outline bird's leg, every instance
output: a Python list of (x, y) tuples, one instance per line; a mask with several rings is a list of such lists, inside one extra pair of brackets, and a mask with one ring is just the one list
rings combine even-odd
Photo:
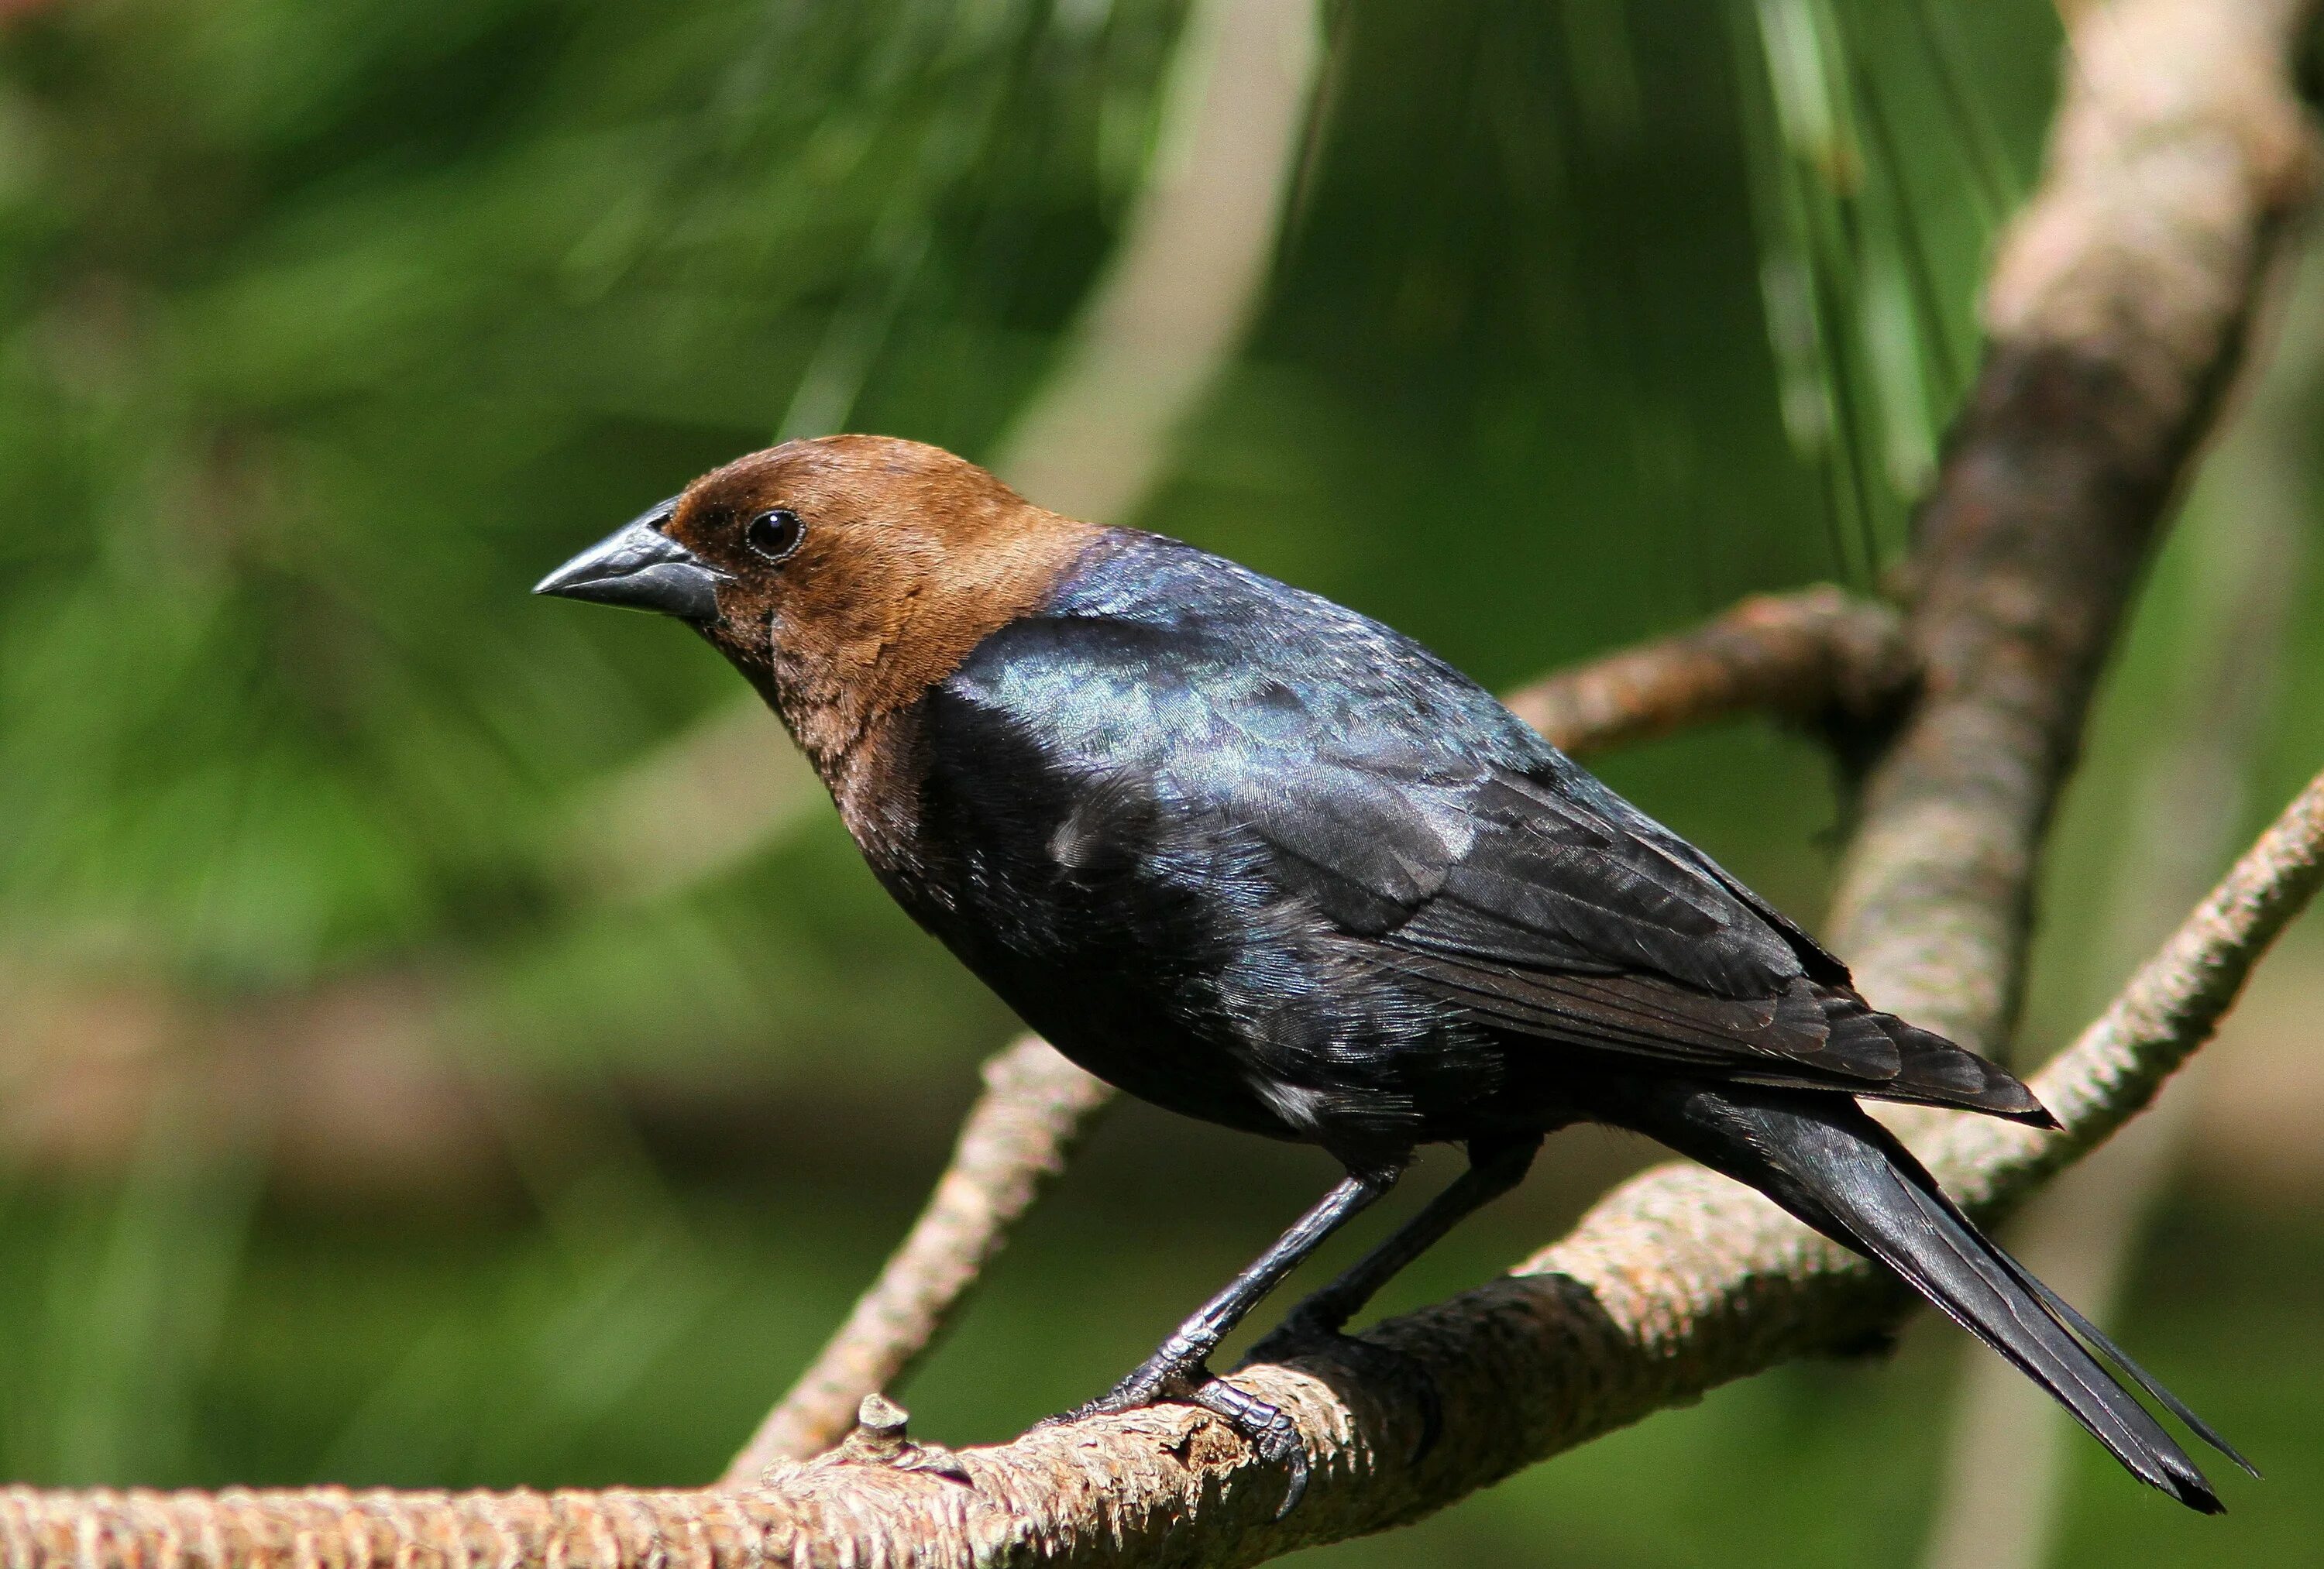
[(1287, 1511), (1305, 1490), (1306, 1459), (1295, 1426), (1285, 1412), (1210, 1375), (1205, 1359), (1249, 1312), (1342, 1225), (1384, 1196), (1403, 1173), (1400, 1164), (1365, 1171), (1351, 1171), (1259, 1257), (1178, 1327), (1152, 1355), (1103, 1395), (1055, 1421), (1134, 1409), (1167, 1398), (1185, 1398), (1228, 1419), (1267, 1459), (1288, 1461), (1292, 1476), (1282, 1510)]
[(1245, 1363), (1277, 1360), (1337, 1337), (1345, 1325), (1388, 1281), (1451, 1231), (1461, 1220), (1520, 1184), (1543, 1142), (1543, 1134), (1534, 1133), (1491, 1142), (1471, 1141), (1469, 1169), (1396, 1232), (1335, 1279), (1298, 1303), (1279, 1326), (1254, 1345)]
[(1401, 1167), (1380, 1171), (1350, 1173), (1252, 1263), (1187, 1319), (1148, 1358), (1105, 1394), (1072, 1414), (1076, 1417), (1134, 1408), (1169, 1396), (1189, 1396), (1209, 1378), (1203, 1365), (1206, 1357), (1259, 1302), (1342, 1224), (1385, 1195), (1401, 1174)]
[(1423, 1419), (1408, 1458), (1416, 1463), (1432, 1450), (1441, 1428), (1441, 1396), (1427, 1368), (1395, 1350), (1343, 1335), (1343, 1326), (1389, 1280), (1451, 1231), (1462, 1218), (1520, 1184), (1541, 1144), (1543, 1136), (1537, 1133), (1490, 1143), (1471, 1141), (1471, 1167), (1406, 1223), (1338, 1277), (1298, 1303), (1279, 1325), (1254, 1344), (1241, 1365), (1276, 1362), (1336, 1345), (1352, 1351), (1365, 1363), (1376, 1364), (1381, 1375), (1407, 1381), (1418, 1396)]

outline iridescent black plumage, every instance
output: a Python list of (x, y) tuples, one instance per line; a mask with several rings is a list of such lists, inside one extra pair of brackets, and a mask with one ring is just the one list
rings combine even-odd
[(918, 833), (882, 874), (900, 900), (1063, 1050), (1151, 1100), (1215, 1121), (1319, 1143), (1348, 1157), (1591, 1116), (1600, 1077), (1647, 1071), (1963, 1106), (2047, 1123), (2024, 1086), (1982, 1060), (1860, 1003), (1839, 962), (1702, 855), (1608, 791), (1461, 674), (1404, 637), (1320, 599), (1158, 537), (1115, 533), (1093, 547), (1046, 607), (991, 634), (920, 702), (908, 732)]

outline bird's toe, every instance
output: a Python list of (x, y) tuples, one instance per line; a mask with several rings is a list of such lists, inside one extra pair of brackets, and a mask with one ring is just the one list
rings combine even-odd
[(1167, 1399), (1192, 1399), (1201, 1388), (1216, 1381), (1200, 1360), (1185, 1366), (1157, 1360), (1138, 1367), (1108, 1391), (1075, 1408), (1043, 1419), (1038, 1426), (1043, 1427), (1060, 1426), (1088, 1418), (1140, 1409)]

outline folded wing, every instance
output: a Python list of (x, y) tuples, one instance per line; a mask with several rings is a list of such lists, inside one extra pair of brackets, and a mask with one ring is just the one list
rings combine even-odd
[[(1530, 770), (1486, 765), (1457, 784), (1443, 776), (1370, 777), (1370, 791), (1400, 790), (1406, 824), (1458, 820), (1459, 833), (1382, 829), (1388, 812), (1369, 811), (1372, 831), (1325, 831), (1313, 817), (1285, 832), (1280, 809), (1259, 828), (1284, 858), (1284, 870), (1340, 922), (1351, 950), (1501, 1032), (1728, 1079), (1974, 1109), (2046, 1125), (2051, 1119), (2020, 1081), (1977, 1055), (1864, 1003), (1838, 960), (1704, 857), (1553, 753)], [(1324, 774), (1356, 766), (1345, 758), (1324, 760)], [(1425, 858), (1430, 842), (1448, 846), (1441, 861)]]

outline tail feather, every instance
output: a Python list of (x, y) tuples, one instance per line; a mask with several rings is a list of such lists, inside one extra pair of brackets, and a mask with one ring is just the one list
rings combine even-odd
[(2180, 1420), (2202, 1441), (2256, 1480), (2263, 1474), (2255, 1464), (2086, 1317), (2009, 1255), (1996, 1249), (2002, 1261), (2051, 1312)]
[(1906, 1149), (1850, 1099), (1695, 1087), (1646, 1108), (1639, 1129), (1761, 1190), (1817, 1230), (1886, 1264), (1925, 1298), (2045, 1389), (2135, 1476), (2206, 1514), (2224, 1508), (2205, 1475), (2156, 1418), (2106, 1370), (2103, 1354), (2209, 1445), (2248, 1471), (2248, 1463), (2110, 1341), (1975, 1226)]
[[(1886, 1263), (1941, 1308), (2049, 1391), (2128, 1469), (2155, 1487), (2205, 1513), (2224, 1509), (2202, 1472), (2153, 1417), (2118, 1382), (2041, 1297), (2024, 1288), (2022, 1267), (1917, 1186), (1897, 1176), (1883, 1201), (1834, 1207), (1858, 1245)], [(1905, 1204), (1919, 1207), (1921, 1225), (1897, 1225), (1892, 1210)]]

